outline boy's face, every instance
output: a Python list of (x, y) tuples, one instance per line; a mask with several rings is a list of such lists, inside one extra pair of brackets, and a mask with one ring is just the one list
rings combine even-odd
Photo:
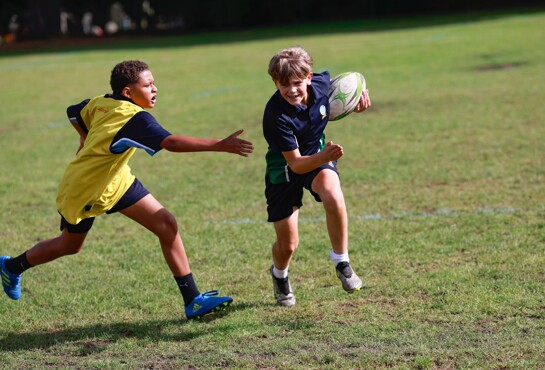
[(154, 83), (154, 79), (151, 71), (147, 70), (140, 73), (139, 79), (137, 82), (127, 85), (122, 91), (122, 95), (132, 100), (136, 104), (143, 108), (153, 108), (155, 104), (157, 96), (157, 88)]
[(302, 79), (298, 77), (294, 77), (290, 79), (288, 84), (284, 85), (278, 81), (274, 81), (274, 82), (282, 97), (289, 103), (294, 106), (301, 105), (306, 105), (308, 102), (309, 93), (308, 92), (308, 88), (311, 83), (312, 73), (310, 73), (306, 78)]

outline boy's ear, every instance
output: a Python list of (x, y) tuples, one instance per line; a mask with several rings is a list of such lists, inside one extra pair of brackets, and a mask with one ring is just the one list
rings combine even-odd
[(129, 87), (127, 86), (126, 86), (122, 89), (121, 94), (121, 95), (129, 99), (131, 99), (131, 92)]
[(313, 75), (313, 74), (314, 73), (310, 72), (307, 78), (308, 78), (308, 85), (311, 85), (311, 79)]

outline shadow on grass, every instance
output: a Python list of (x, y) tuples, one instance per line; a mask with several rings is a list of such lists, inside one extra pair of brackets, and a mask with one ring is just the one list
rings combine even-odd
[(100, 323), (92, 325), (55, 330), (42, 330), (22, 333), (12, 332), (4, 332), (0, 338), (0, 352), (23, 351), (41, 349), (47, 349), (52, 347), (65, 345), (77, 347), (79, 351), (88, 352), (97, 352), (109, 345), (128, 338), (143, 340), (179, 342), (188, 341), (206, 335), (224, 334), (235, 329), (232, 324), (222, 324), (211, 326), (207, 324), (220, 320), (231, 313), (248, 309), (254, 307), (250, 304), (238, 304), (230, 307), (225, 311), (207, 315), (197, 320), (188, 321), (185, 317), (160, 320), (155, 320), (138, 323), (134, 322)]
[(545, 12), (545, 7), (526, 8), (483, 12), (473, 12), (450, 14), (389, 18), (363, 19), (312, 23), (284, 26), (269, 26), (255, 29), (208, 32), (199, 32), (173, 35), (135, 36), (130, 35), (99, 38), (60, 38), (51, 40), (29, 41), (0, 46), (0, 58), (21, 55), (57, 52), (70, 52), (103, 50), (150, 49), (180, 47), (264, 40), (288, 37), (298, 37), (355, 32), (372, 32), (390, 30), (399, 30), (451, 24), (493, 20), (517, 15), (538, 13)]

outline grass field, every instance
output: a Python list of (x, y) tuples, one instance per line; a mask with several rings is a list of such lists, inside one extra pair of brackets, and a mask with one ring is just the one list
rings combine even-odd
[[(0, 368), (89, 368), (94, 369), (267, 368), (545, 369), (545, 56), (545, 12), (459, 18), (349, 22), (301, 27), (118, 42), (94, 47), (0, 53), (0, 72), (3, 78), (0, 109), (0, 254), (18, 255), (39, 240), (57, 235), (59, 218), (54, 205), (57, 183), (79, 142), (64, 113), (68, 105), (109, 91), (109, 73), (114, 64), (125, 59), (144, 59), (151, 67), (159, 89), (158, 105), (151, 112), (169, 130), (179, 134), (221, 138), (242, 127), (257, 149), (250, 158), (214, 153), (135, 155), (130, 163), (134, 173), (177, 218), (199, 289), (219, 289), (236, 300), (228, 313), (186, 322), (182, 300), (152, 235), (121, 215), (98, 217), (82, 252), (30, 270), (23, 276), (23, 297), (17, 302), (0, 297)], [(274, 233), (266, 218), (263, 190), (265, 143), (260, 130), (264, 105), (275, 89), (266, 72), (269, 58), (283, 47), (301, 43), (314, 57), (316, 71), (328, 69), (333, 75), (352, 69), (365, 74), (374, 105), (368, 112), (329, 124), (326, 136), (346, 149), (339, 166), (350, 217), (350, 252), (353, 267), (365, 279), (365, 289), (351, 296), (343, 292), (328, 258), (329, 249), (322, 208), (306, 195), (300, 223), (301, 243), (289, 272), (299, 303), (288, 310), (275, 306), (268, 269)]]

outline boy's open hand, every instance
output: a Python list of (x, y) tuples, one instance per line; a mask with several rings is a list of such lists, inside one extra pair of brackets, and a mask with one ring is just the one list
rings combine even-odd
[(230, 135), (226, 139), (221, 140), (220, 145), (223, 151), (240, 155), (246, 157), (251, 153), (252, 153), (254, 148), (252, 143), (246, 140), (237, 137), (243, 133), (243, 130), (241, 129)]
[(364, 111), (371, 106), (371, 102), (369, 94), (369, 92), (366, 88), (365, 90), (363, 90), (358, 103), (355, 109), (356, 114)]

